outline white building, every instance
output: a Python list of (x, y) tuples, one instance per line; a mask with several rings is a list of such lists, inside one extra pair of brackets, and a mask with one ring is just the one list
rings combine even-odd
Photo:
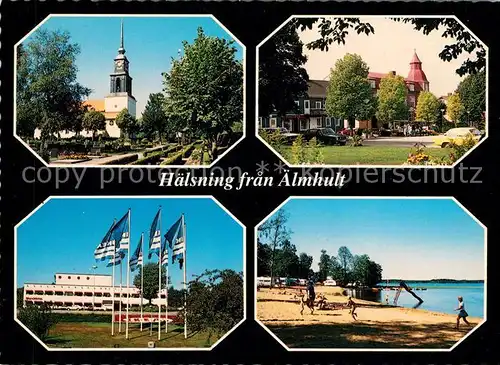
[[(115, 307), (117, 308), (121, 299), (123, 307), (127, 302), (127, 295), (129, 295), (129, 302), (131, 306), (140, 306), (141, 301), (139, 288), (134, 287), (118, 286), (112, 287), (112, 275), (101, 275), (69, 273), (56, 273), (54, 276), (54, 284), (30, 283), (25, 283), (24, 286), (23, 300), (24, 306), (31, 304), (47, 304), (55, 308), (75, 308), (79, 307), (91, 309), (108, 310), (112, 310), (113, 292), (115, 299)], [(149, 300), (143, 299), (143, 305), (149, 304)]]

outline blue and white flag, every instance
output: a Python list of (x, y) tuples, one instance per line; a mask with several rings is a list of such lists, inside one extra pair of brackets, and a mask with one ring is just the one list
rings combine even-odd
[(155, 252), (158, 256), (161, 248), (161, 234), (159, 225), (160, 223), (160, 218), (161, 210), (160, 208), (155, 216), (150, 229), (149, 248), (149, 253), (148, 257), (151, 258), (152, 254)]
[(120, 265), (125, 255), (124, 251), (118, 251), (114, 254), (116, 255), (110, 259), (108, 265), (107, 263), (107, 267), (111, 267), (113, 266)]
[(172, 249), (172, 263), (174, 263), (177, 258), (183, 258), (184, 253), (185, 249), (183, 222), (183, 216), (181, 216), (172, 226), (169, 230), (165, 235), (165, 246), (168, 242), (168, 246)]
[(128, 250), (130, 245), (129, 232), (129, 223), (128, 225), (129, 217), (129, 210), (114, 226), (112, 231), (112, 239), (116, 241), (116, 250)]
[(104, 237), (101, 242), (97, 247), (94, 252), (94, 256), (96, 261), (103, 261), (114, 256), (115, 250), (115, 241), (112, 239), (113, 229), (115, 225), (115, 221), (113, 223)]
[(141, 234), (141, 238), (135, 251), (131, 258), (129, 263), (131, 271), (134, 271), (138, 266), (142, 266), (143, 264), (143, 256), (142, 249), (143, 241), (143, 237)]

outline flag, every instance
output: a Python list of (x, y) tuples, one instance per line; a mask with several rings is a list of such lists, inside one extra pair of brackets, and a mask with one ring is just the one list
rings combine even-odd
[(152, 223), (150, 230), (149, 249), (149, 253), (148, 257), (151, 258), (152, 254), (155, 253), (158, 255), (161, 248), (161, 234), (159, 226), (159, 221), (161, 210), (158, 210), (158, 211)]
[(131, 271), (134, 271), (138, 266), (142, 266), (143, 264), (143, 256), (142, 251), (143, 239), (143, 235), (141, 235), (141, 238), (136, 249), (134, 253), (130, 259), (129, 263)]
[(168, 257), (169, 259), (168, 251), (167, 246), (168, 248), (166, 237), (166, 235), (164, 235), (164, 241), (162, 244), (161, 265), (164, 266), (168, 265)]
[(112, 239), (113, 229), (115, 225), (115, 221), (113, 223), (104, 237), (101, 242), (97, 247), (94, 252), (94, 256), (96, 261), (103, 261), (109, 258), (113, 257), (115, 249), (115, 241)]
[(116, 250), (128, 250), (130, 241), (129, 238), (128, 224), (129, 212), (127, 212), (114, 226), (112, 231), (112, 239), (116, 241)]
[(175, 260), (178, 259), (182, 269), (182, 265), (185, 247), (184, 242), (183, 216), (181, 216), (172, 226), (169, 230), (165, 235), (165, 246), (167, 242), (172, 251), (172, 263), (175, 263)]
[(107, 263), (107, 267), (115, 266), (120, 264), (125, 256), (125, 254), (124, 252), (120, 250), (115, 253), (115, 256), (110, 259), (108, 265)]

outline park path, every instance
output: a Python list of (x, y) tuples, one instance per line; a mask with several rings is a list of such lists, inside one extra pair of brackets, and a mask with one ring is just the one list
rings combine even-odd
[[(95, 159), (73, 164), (74, 165), (80, 166), (85, 165), (114, 165), (113, 161), (118, 161), (124, 158), (125, 157), (129, 157), (135, 155), (137, 155), (137, 153), (131, 153), (129, 154), (117, 155), (113, 156)], [(64, 163), (60, 163), (54, 162), (56, 163), (51, 163), (55, 165), (63, 164)]]

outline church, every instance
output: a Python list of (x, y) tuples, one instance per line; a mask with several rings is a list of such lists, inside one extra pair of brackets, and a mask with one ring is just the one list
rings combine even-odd
[[(121, 26), (120, 46), (118, 49), (118, 53), (114, 60), (114, 67), (113, 71), (110, 75), (110, 93), (102, 99), (91, 99), (84, 101), (84, 105), (90, 110), (94, 110), (103, 113), (106, 119), (106, 131), (110, 138), (121, 138), (121, 131), (118, 127), (115, 122), (116, 117), (123, 109), (127, 109), (132, 116), (136, 117), (136, 100), (132, 93), (132, 78), (129, 73), (129, 61), (125, 54), (123, 20)], [(74, 132), (69, 132), (61, 131), (60, 138), (70, 138), (76, 135)], [(79, 133), (85, 137), (91, 137), (93, 133), (84, 130)], [(40, 130), (36, 129), (34, 137), (39, 138), (40, 134)]]

